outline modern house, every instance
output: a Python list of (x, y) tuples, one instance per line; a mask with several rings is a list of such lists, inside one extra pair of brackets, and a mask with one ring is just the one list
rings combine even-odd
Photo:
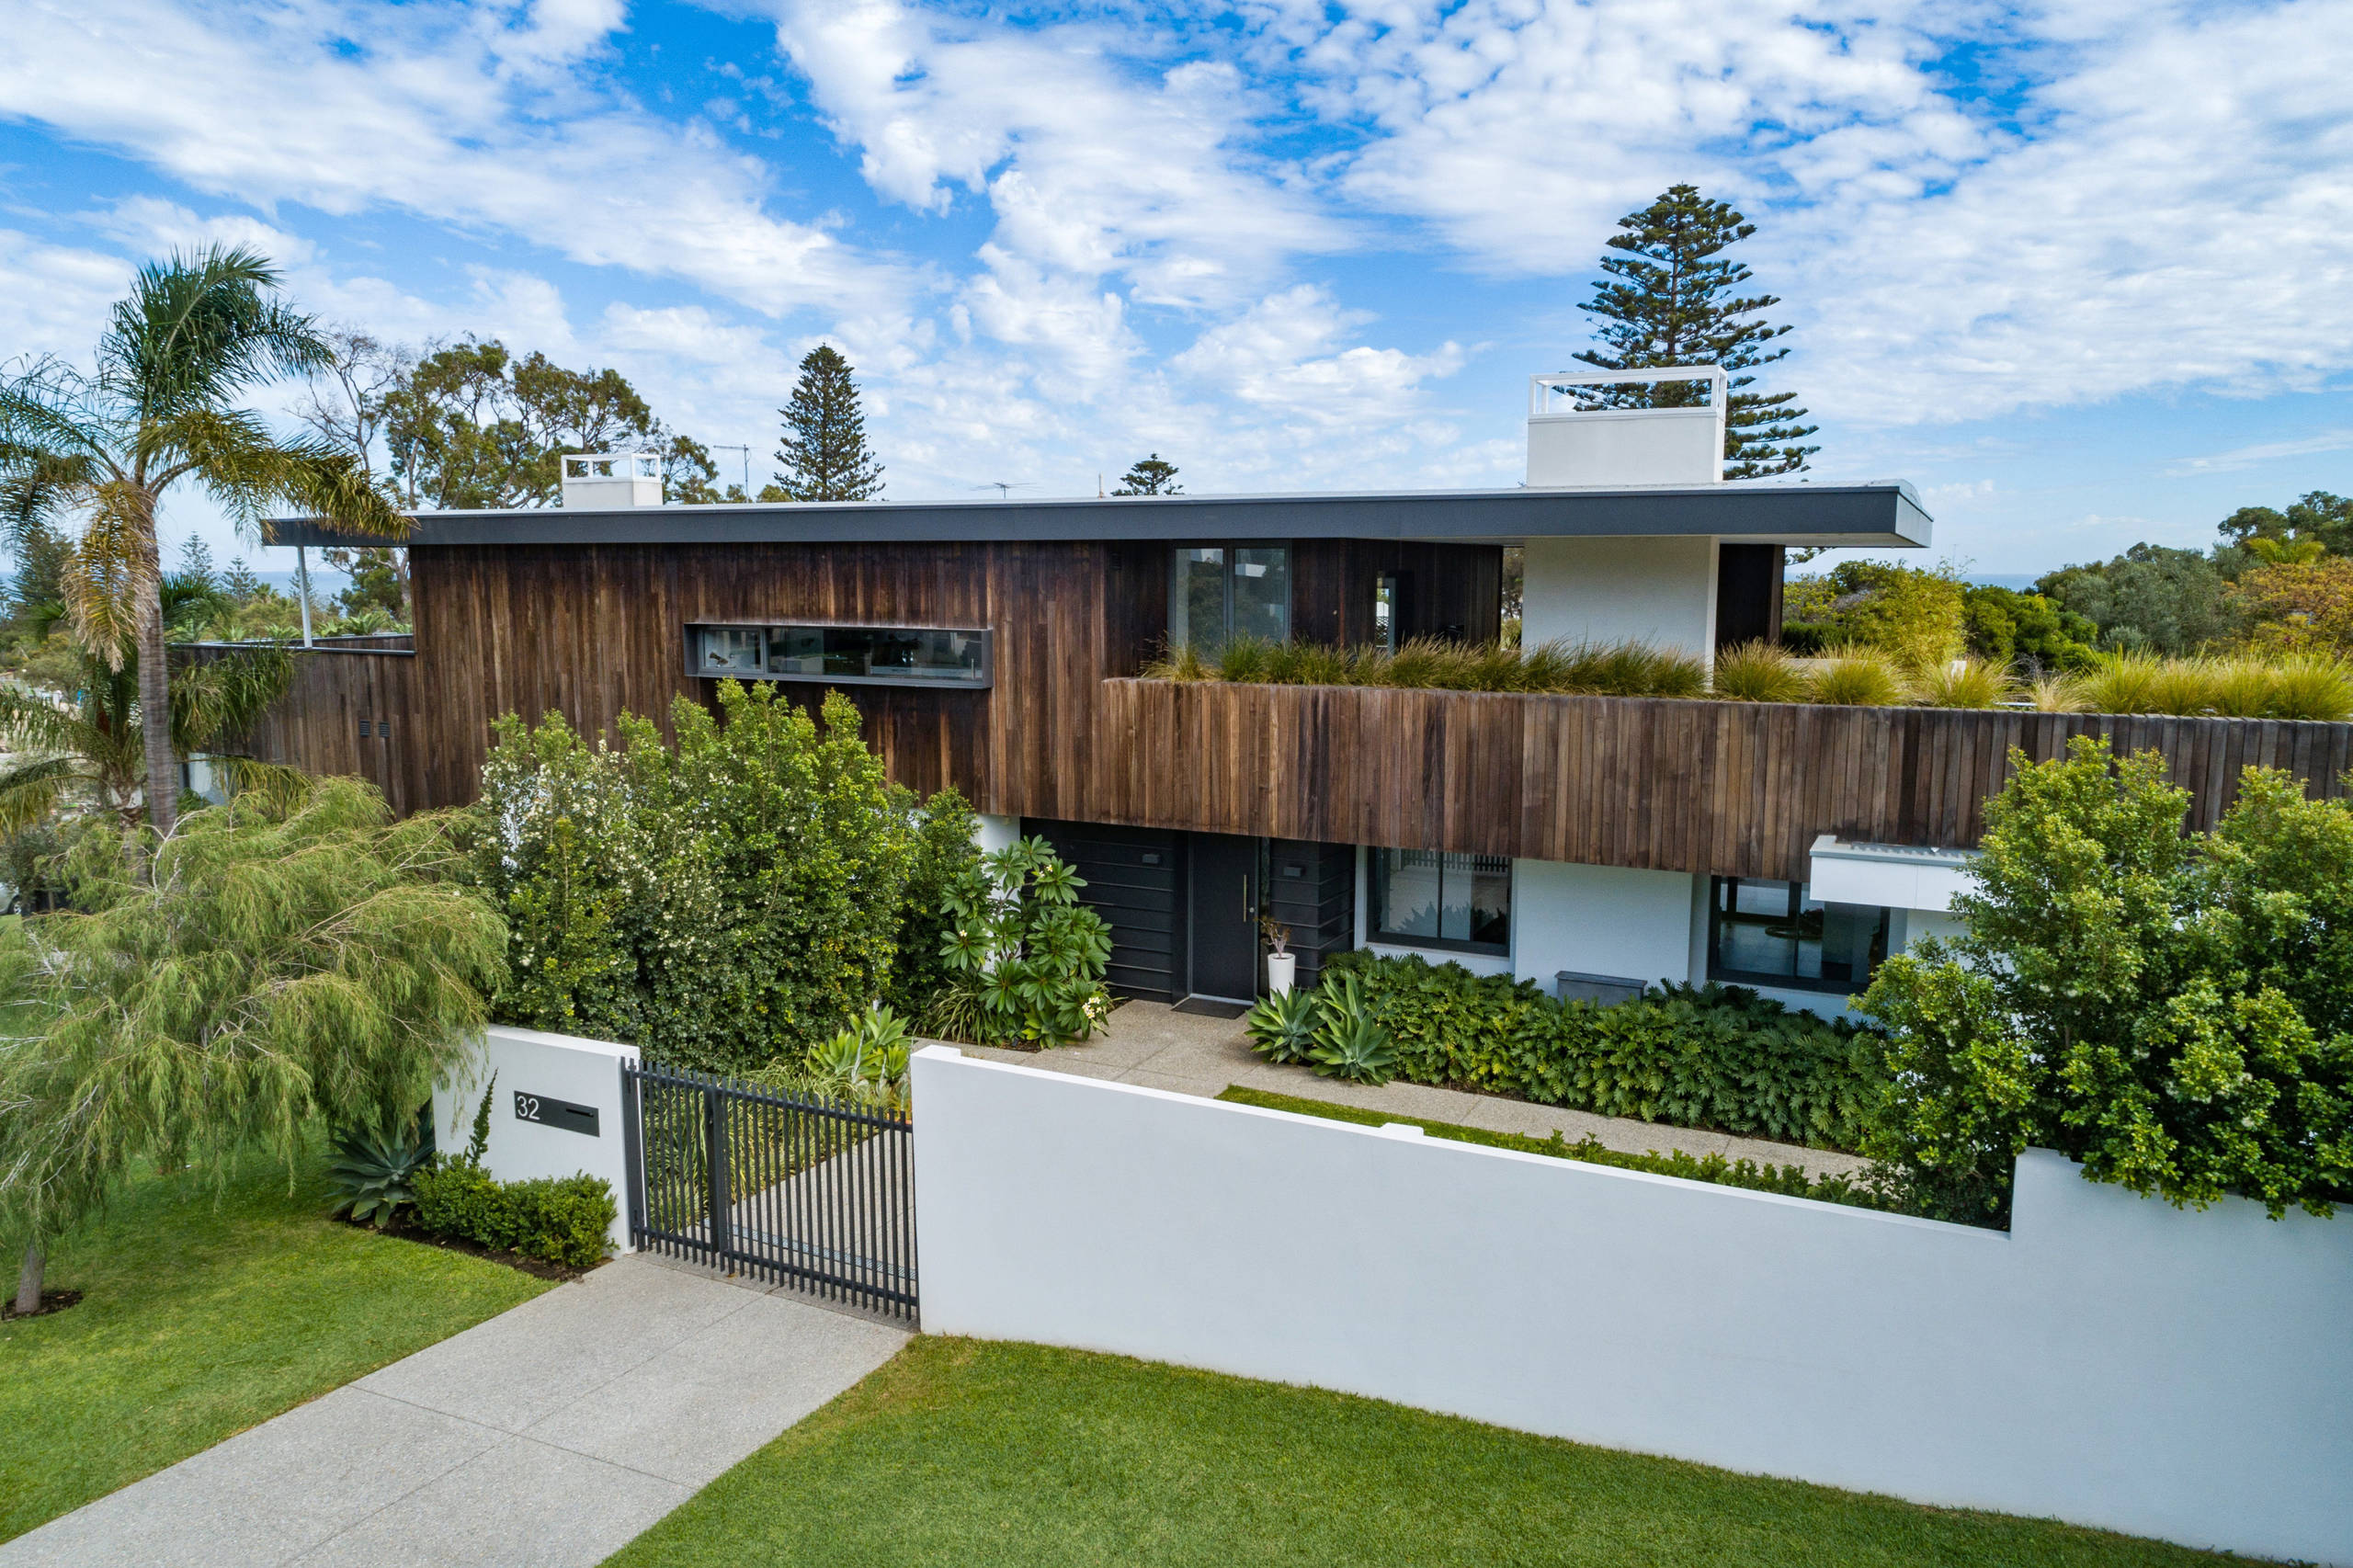
[[(1926, 547), (1931, 524), (1904, 484), (1721, 483), (1723, 378), (1709, 369), (1707, 406), (1640, 410), (1583, 407), (1579, 376), (1533, 379), (1525, 486), (1473, 492), (674, 506), (624, 457), (573, 461), (561, 509), (424, 514), (409, 543), (415, 638), (306, 657), (292, 694), (248, 742), (256, 756), (374, 778), (400, 811), (472, 799), (495, 717), (558, 710), (592, 734), (625, 710), (663, 719), (677, 697), (710, 701), (721, 678), (771, 682), (812, 705), (831, 687), (854, 698), (893, 777), (921, 792), (953, 785), (986, 814), (992, 836), (1042, 833), (1075, 865), (1114, 932), (1113, 984), (1133, 996), (1245, 1000), (1260, 989), (1260, 917), (1290, 926), (1308, 974), (1323, 955), (1354, 947), (1417, 952), (1599, 998), (1660, 981), (1728, 980), (1832, 1013), (1881, 960), (1941, 923), (2014, 746), (2042, 758), (2087, 732), (2163, 750), (2211, 823), (2249, 761), (2290, 767), (2325, 790), (2353, 764), (2353, 726), (1152, 680), (1140, 674), (1164, 647), (1252, 635), (1349, 643), (1497, 637), (1506, 547), (1524, 552), (1523, 639), (1643, 640), (1697, 653), (1777, 632), (1785, 546)], [(275, 525), (280, 544), (350, 542), (299, 519)]]

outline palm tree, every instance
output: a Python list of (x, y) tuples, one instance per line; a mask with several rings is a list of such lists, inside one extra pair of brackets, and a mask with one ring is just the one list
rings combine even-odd
[[(51, 819), (68, 800), (115, 817), (128, 834), (141, 815), (146, 770), (140, 659), (134, 647), (107, 658), (77, 647), (81, 665), (74, 692), (51, 694), (18, 683), (0, 687), (0, 841)], [(245, 729), (285, 691), (293, 675), (292, 654), (281, 646), (216, 652), (199, 661), (182, 661), (169, 675), (169, 734), (176, 752), (184, 755)], [(159, 595), (167, 629), (185, 629), (219, 601), (217, 590), (176, 577), (165, 579)], [(286, 769), (241, 758), (222, 758), (236, 786), (283, 790)], [(42, 638), (67, 614), (63, 605), (48, 605), (29, 616), (32, 635)]]
[(219, 245), (142, 267), (99, 343), (95, 377), (47, 358), (0, 378), (0, 525), (19, 541), (55, 520), (79, 520), (63, 583), (75, 639), (119, 671), (135, 660), (143, 811), (153, 833), (168, 835), (176, 822), (177, 777), (156, 528), (162, 498), (183, 480), (201, 488), (244, 528), (258, 528), (267, 510), (283, 502), (358, 535), (400, 536), (408, 525), (352, 455), (312, 439), (280, 440), (258, 415), (232, 405), (240, 393), (278, 375), (306, 373), (330, 362), (331, 347), (311, 320), (275, 301), (279, 273), (256, 251)]

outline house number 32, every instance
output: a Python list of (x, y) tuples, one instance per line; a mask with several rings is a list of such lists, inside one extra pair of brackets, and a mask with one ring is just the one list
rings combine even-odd
[(526, 1121), (537, 1122), (540, 1120), (540, 1101), (539, 1097), (517, 1091), (515, 1096), (515, 1112), (517, 1119)]

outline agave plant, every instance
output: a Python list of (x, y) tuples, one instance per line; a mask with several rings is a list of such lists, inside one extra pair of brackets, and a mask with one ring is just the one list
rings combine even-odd
[(908, 1027), (889, 1006), (877, 1003), (849, 1027), (814, 1047), (808, 1062), (812, 1074), (824, 1085), (850, 1090), (870, 1087), (894, 1088), (905, 1080), (912, 1035)]
[(408, 1129), (389, 1136), (358, 1130), (346, 1131), (334, 1138), (335, 1154), (326, 1170), (335, 1199), (329, 1213), (384, 1228), (401, 1206), (415, 1200), (410, 1182), (435, 1153), (431, 1112), (422, 1109)]
[(1308, 1054), (1309, 1062), (1319, 1074), (1377, 1086), (1393, 1076), (1397, 1052), (1387, 1032), (1372, 1018), (1356, 973), (1344, 971), (1327, 977), (1316, 996), (1320, 1020), (1313, 1032)]
[(1264, 996), (1245, 1017), (1245, 1028), (1256, 1052), (1277, 1065), (1308, 1062), (1319, 1017), (1314, 994), (1295, 988), (1290, 992)]

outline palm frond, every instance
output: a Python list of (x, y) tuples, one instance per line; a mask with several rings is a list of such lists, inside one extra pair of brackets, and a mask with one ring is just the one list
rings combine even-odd
[(184, 753), (202, 748), (219, 736), (241, 734), (285, 693), (294, 676), (294, 655), (284, 647), (274, 647), (210, 653), (174, 670), (171, 689), (174, 745)]
[(228, 780), (233, 797), (241, 800), (249, 799), (260, 804), (274, 816), (289, 816), (305, 804), (319, 781), (299, 768), (233, 754), (212, 754), (207, 758), (217, 772)]
[(283, 493), (295, 506), (323, 521), (344, 531), (381, 538), (403, 538), (409, 532), (412, 519), (395, 507), (373, 482), (367, 470), (353, 455), (313, 441), (287, 447), (290, 463)]
[(138, 610), (156, 591), (154, 542), (142, 495), (134, 486), (115, 483), (102, 487), (83, 533), (69, 553), (61, 579), (74, 639), (114, 670), (122, 670), (127, 653), (135, 646)]
[(216, 244), (199, 254), (179, 253), (142, 268), (128, 296), (117, 304), (100, 351), (101, 378), (137, 408), (143, 422), (223, 402), (239, 390), (279, 373), (300, 373), (326, 366), (332, 352), (309, 318), (270, 300), (280, 276), (267, 260), (251, 248)]
[(55, 812), (60, 795), (68, 785), (87, 777), (88, 766), (79, 757), (52, 755), (0, 770), (0, 836), (12, 837), (48, 819)]
[(0, 744), (16, 753), (81, 752), (88, 740), (88, 726), (80, 715), (61, 709), (20, 687), (0, 685)]

